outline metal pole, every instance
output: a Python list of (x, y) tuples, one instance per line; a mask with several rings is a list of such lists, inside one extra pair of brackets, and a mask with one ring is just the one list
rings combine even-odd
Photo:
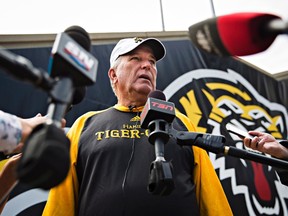
[(162, 0), (160, 0), (160, 5), (161, 15), (162, 27), (162, 31), (166, 31), (165, 30), (164, 18), (163, 11)]
[(212, 12), (213, 17), (216, 17), (215, 9), (214, 5), (213, 0), (210, 0), (211, 4)]

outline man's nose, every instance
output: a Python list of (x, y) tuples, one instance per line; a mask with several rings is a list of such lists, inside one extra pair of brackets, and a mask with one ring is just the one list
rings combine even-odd
[(141, 64), (143, 64), (141, 66), (143, 67), (141, 68), (150, 69), (151, 65), (151, 62), (148, 60), (143, 60)]

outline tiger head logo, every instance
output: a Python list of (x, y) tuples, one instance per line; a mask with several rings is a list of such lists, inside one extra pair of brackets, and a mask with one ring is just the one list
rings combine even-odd
[[(238, 148), (245, 149), (241, 138), (227, 132), (226, 126), (231, 125), (236, 126), (244, 131), (255, 130), (269, 133), (278, 139), (286, 139), (287, 129), (288, 123), (287, 112), (284, 106), (270, 101), (259, 94), (249, 82), (238, 73), (232, 70), (224, 71), (205, 69), (200, 69), (186, 73), (175, 80), (164, 90), (167, 100), (174, 102), (177, 109), (188, 116), (199, 132), (225, 135), (226, 139), (225, 145), (232, 145)], [(273, 167), (252, 161), (234, 157), (216, 155), (213, 153), (208, 153), (224, 189), (232, 209), (236, 213), (243, 215), (287, 215), (288, 187), (282, 185)]]

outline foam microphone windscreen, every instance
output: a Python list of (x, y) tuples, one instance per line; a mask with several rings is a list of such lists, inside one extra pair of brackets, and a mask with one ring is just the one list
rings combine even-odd
[(80, 87), (76, 87), (74, 91), (72, 102), (72, 105), (79, 104), (84, 98), (86, 94), (86, 86), (78, 86)]
[(253, 54), (261, 52), (265, 50), (272, 44), (275, 39), (277, 35), (269, 32), (266, 27), (269, 22), (280, 17), (273, 15), (269, 14), (255, 13), (238, 13), (227, 16), (221, 16), (218, 18), (217, 25), (219, 34), (222, 41), (229, 53), (234, 54), (241, 56)]
[(249, 55), (261, 52), (267, 49), (275, 39), (278, 33), (270, 25), (273, 21), (281, 19), (277, 16), (272, 14), (260, 13), (246, 13), (238, 13), (230, 14), (208, 19), (192, 25), (189, 28), (189, 36), (194, 45), (203, 50), (209, 53), (221, 56), (242, 56)]
[(51, 51), (51, 55), (48, 66), (48, 71), (51, 77), (68, 77), (72, 79), (74, 86), (92, 85), (96, 82), (98, 64), (98, 60), (89, 52), (91, 47), (91, 41), (89, 35), (82, 27), (76, 26), (71, 26), (61, 33), (57, 34), (56, 38)]
[(17, 175), (20, 182), (31, 186), (36, 188), (49, 189), (61, 183), (66, 177), (70, 167), (70, 155), (69, 151), (70, 147), (70, 140), (66, 136), (61, 128), (59, 128), (52, 124), (41, 124), (36, 127), (27, 139), (23, 148), (23, 153), (18, 164), (17, 171)]
[(75, 25), (67, 28), (64, 32), (66, 33), (80, 45), (87, 51), (90, 52), (91, 46), (91, 40), (89, 35), (87, 31), (83, 28), (79, 26)]
[(151, 91), (148, 96), (148, 98), (151, 97), (149, 98), (154, 98), (166, 101), (166, 97), (164, 93), (162, 91), (158, 90), (153, 90), (155, 91)]
[(149, 93), (147, 101), (144, 107), (140, 116), (141, 121), (140, 119), (141, 127), (143, 128), (147, 128), (151, 121), (153, 121), (156, 119), (162, 119), (169, 123), (171, 123), (175, 117), (175, 107), (173, 103), (166, 101), (166, 97), (164, 93), (160, 90), (156, 90)]

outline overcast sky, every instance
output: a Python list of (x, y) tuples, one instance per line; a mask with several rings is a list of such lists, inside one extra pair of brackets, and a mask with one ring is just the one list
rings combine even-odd
[[(83, 0), (79, 1), (73, 0), (51, 0), (47, 1), (27, 0), (6, 0), (1, 1), (0, 26), (0, 34), (22, 34), (55, 33), (61, 32), (71, 25), (79, 25), (91, 33), (103, 32), (160, 31), (188, 30), (188, 26), (205, 19), (213, 17), (213, 8), (217, 16), (237, 12), (268, 12), (276, 14), (286, 20), (288, 16), (288, 0), (187, 0), (162, 0), (163, 21), (161, 18), (161, 9), (160, 4), (161, 0), (147, 0), (143, 1), (131, 0), (105, 0), (101, 1)], [(288, 40), (285, 35), (276, 39), (267, 52), (255, 55), (251, 58), (244, 58), (255, 64), (272, 73), (283, 71), (288, 69), (288, 56), (285, 47), (288, 46)]]

